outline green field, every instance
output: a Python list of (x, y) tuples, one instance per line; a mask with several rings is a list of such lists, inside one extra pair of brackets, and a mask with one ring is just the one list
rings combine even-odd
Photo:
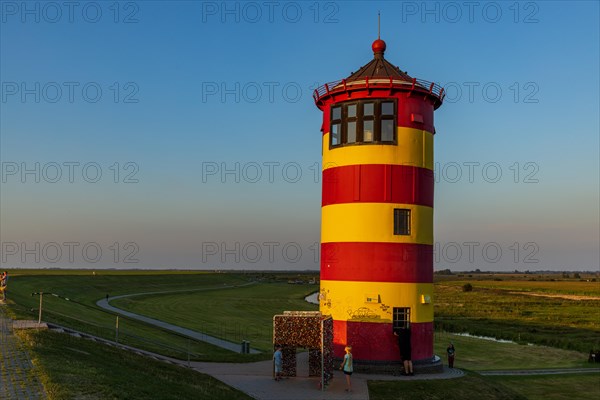
[[(289, 285), (287, 281), (299, 278), (306, 281), (317, 274), (214, 273), (145, 271), (102, 271), (94, 275), (89, 271), (65, 271), (43, 270), (11, 274), (9, 297), (11, 313), (20, 318), (36, 318), (40, 296), (31, 296), (32, 292), (56, 293), (62, 297), (44, 296), (44, 319), (110, 339), (115, 337), (115, 315), (97, 308), (96, 301), (109, 295), (155, 292), (172, 292), (121, 298), (111, 302), (115, 306), (235, 342), (250, 340), (253, 347), (266, 351), (259, 355), (241, 355), (203, 343), (190, 340), (126, 318), (120, 318), (119, 337), (121, 342), (182, 359), (213, 361), (250, 361), (271, 358), (272, 316), (285, 310), (314, 310), (318, 308), (303, 301), (305, 295), (318, 290), (316, 285)], [(598, 294), (598, 282), (563, 281), (551, 278), (533, 282), (517, 276), (475, 275), (467, 276), (436, 277), (435, 291), (436, 319), (435, 353), (443, 355), (450, 340), (457, 348), (456, 367), (474, 371), (505, 369), (530, 369), (588, 367), (587, 350), (600, 347), (599, 304), (597, 299), (574, 300), (562, 298), (531, 296), (540, 293), (549, 295), (594, 296)], [(461, 398), (496, 399), (542, 398), (571, 400), (599, 394), (598, 375), (585, 375), (506, 377), (484, 377), (473, 372), (464, 377), (450, 381), (404, 382), (371, 382), (369, 387), (371, 399)], [(111, 371), (110, 360), (130, 357), (125, 353), (111, 349), (106, 358), (81, 356), (81, 351), (91, 354), (102, 351), (105, 346), (50, 333), (30, 333), (25, 338), (39, 365), (43, 365), (45, 385), (57, 393), (53, 398), (113, 398), (111, 386), (125, 385)], [(66, 347), (71, 348), (76, 368), (104, 378), (89, 393), (63, 362)], [(207, 387), (206, 398), (227, 398), (227, 389), (189, 379), (190, 386), (183, 385), (182, 391)], [(132, 369), (129, 373), (140, 383), (152, 378), (161, 365)], [(501, 343), (456, 335), (447, 331), (461, 332), (512, 339), (521, 344)], [(128, 398), (144, 398), (144, 393), (131, 386)], [(463, 292), (462, 285), (472, 283), (473, 291)], [(541, 396), (551, 386), (553, 397)], [(527, 342), (550, 346), (530, 346)], [(156, 398), (169, 398), (167, 393)]]
[(600, 398), (600, 377), (598, 373), (593, 374), (551, 375), (529, 376), (501, 376), (487, 377), (488, 381), (500, 383), (518, 393), (528, 399), (559, 400), (588, 400)]
[[(9, 297), (13, 313), (20, 318), (36, 318), (39, 307), (39, 296), (31, 296), (35, 292), (44, 292), (43, 307), (43, 320), (56, 323), (112, 340), (116, 337), (116, 316), (97, 307), (95, 302), (107, 295), (113, 296), (136, 293), (177, 291), (173, 294), (159, 294), (119, 299), (115, 304), (142, 314), (213, 335), (237, 343), (248, 339), (254, 347), (269, 351), (269, 354), (247, 355), (241, 360), (239, 355), (209, 344), (188, 339), (130, 319), (119, 317), (119, 340), (124, 343), (177, 358), (204, 361), (253, 361), (270, 358), (270, 345), (272, 334), (272, 315), (286, 310), (306, 309), (313, 310), (317, 308), (303, 301), (304, 296), (316, 290), (316, 285), (287, 285), (290, 274), (262, 274), (177, 272), (169, 274), (163, 272), (148, 271), (144, 274), (138, 271), (104, 271), (92, 275), (91, 271), (77, 271), (72, 275), (60, 275), (54, 270), (45, 271), (22, 271), (11, 274)], [(241, 287), (249, 283), (257, 283), (253, 286)], [(48, 293), (61, 295), (56, 297)]]
[(444, 355), (444, 363), (446, 363), (445, 355), (447, 346), (451, 341), (456, 347), (455, 367), (478, 371), (512, 369), (537, 369), (560, 368), (583, 368), (594, 367), (594, 364), (587, 363), (588, 353), (541, 346), (534, 346), (512, 343), (502, 343), (470, 337), (466, 337), (446, 332), (436, 332), (434, 350), (440, 356)]
[(501, 376), (485, 377), (469, 371), (465, 377), (448, 380), (414, 381), (405, 382), (375, 381), (369, 381), (369, 395), (371, 400), (498, 400), (590, 400), (600, 398), (600, 378), (598, 374), (521, 376)]
[(581, 274), (580, 278), (564, 277), (562, 273), (542, 274), (531, 273), (527, 274), (509, 273), (457, 273), (449, 275), (437, 273), (435, 275), (435, 282), (440, 284), (460, 286), (466, 282), (477, 282), (478, 286), (497, 289), (504, 289), (528, 292), (574, 295), (582, 295), (600, 297), (600, 274), (596, 273)]
[[(470, 278), (460, 277), (436, 277), (435, 292), (435, 320), (437, 329), (455, 332), (467, 332), (481, 336), (490, 336), (522, 343), (531, 343), (586, 352), (592, 349), (600, 349), (600, 282), (563, 280), (528, 281), (505, 275), (474, 275)], [(462, 291), (465, 284), (472, 284), (472, 291)]]
[(481, 376), (475, 373), (467, 373), (464, 377), (455, 379), (432, 381), (410, 381), (406, 382), (398, 381), (369, 381), (368, 385), (369, 389), (369, 396), (370, 400), (462, 400), (468, 399), (487, 400), (525, 400), (528, 398), (519, 394), (514, 390), (499, 382), (494, 381)]
[(213, 291), (141, 296), (118, 299), (110, 303), (114, 306), (215, 336), (235, 342), (249, 340), (253, 348), (268, 352), (272, 351), (273, 316), (287, 310), (317, 310), (318, 306), (307, 303), (304, 298), (318, 288), (313, 285), (292, 285), (285, 283), (264, 283), (245, 287), (232, 288)]

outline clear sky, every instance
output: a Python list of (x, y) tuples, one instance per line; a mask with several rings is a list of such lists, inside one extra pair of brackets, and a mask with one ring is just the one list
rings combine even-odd
[(599, 270), (599, 15), (598, 1), (470, 2), (259, 1), (255, 2), (133, 1), (24, 2), (2, 1), (0, 5), (0, 156), (3, 168), (0, 195), (1, 267), (317, 269), (320, 232), (321, 112), (313, 105), (312, 92), (318, 85), (346, 77), (372, 58), (371, 44), (377, 37), (377, 12), (381, 10), (381, 36), (387, 43), (386, 58), (413, 76), (442, 84), (448, 92), (445, 103), (435, 113), (435, 153), (436, 165), (435, 214), (436, 269), (471, 270)]

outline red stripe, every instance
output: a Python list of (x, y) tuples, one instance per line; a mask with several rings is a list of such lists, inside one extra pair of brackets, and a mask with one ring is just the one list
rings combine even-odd
[(320, 279), (325, 280), (376, 282), (433, 283), (433, 246), (422, 244), (398, 243), (336, 242), (336, 243), (321, 243), (321, 262)]
[[(398, 345), (397, 337), (393, 335), (392, 323), (347, 322), (347, 321), (334, 321), (334, 356), (341, 359), (345, 353), (344, 349), (345, 345), (351, 345), (354, 359), (358, 361), (362, 360), (369, 361), (401, 361)], [(413, 361), (429, 359), (433, 356), (433, 322), (425, 323), (411, 323), (411, 353)]]
[(367, 164), (365, 165), (352, 165), (329, 168), (323, 171), (322, 206), (333, 204), (357, 202), (399, 203), (414, 204), (433, 207), (434, 197), (434, 175), (432, 170), (418, 167), (402, 165)]

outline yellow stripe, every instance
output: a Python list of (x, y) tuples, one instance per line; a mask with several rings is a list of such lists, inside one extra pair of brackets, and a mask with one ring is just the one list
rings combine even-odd
[(433, 134), (426, 131), (402, 127), (398, 127), (397, 133), (398, 145), (352, 145), (339, 147), (329, 150), (329, 133), (323, 134), (323, 169), (346, 165), (373, 164), (407, 165), (425, 168), (432, 170), (434, 165), (433, 154)]
[[(320, 311), (326, 315), (332, 315), (334, 320), (351, 321), (356, 321), (388, 323), (392, 322), (393, 316), (393, 307), (411, 307), (411, 323), (433, 322), (433, 283), (399, 283), (377, 282), (327, 281), (321, 281), (320, 300)], [(431, 302), (427, 304), (421, 304), (422, 295), (429, 296)]]
[[(429, 207), (410, 204), (382, 203), (346, 203), (329, 205), (322, 207), (322, 217), (321, 242), (325, 243), (332, 242), (373, 242), (433, 244), (433, 208)], [(411, 209), (411, 235), (393, 235), (394, 208)]]

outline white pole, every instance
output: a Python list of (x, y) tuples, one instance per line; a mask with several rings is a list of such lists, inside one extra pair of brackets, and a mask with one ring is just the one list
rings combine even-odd
[(42, 314), (43, 296), (43, 292), (38, 293), (40, 294), (39, 312), (38, 321), (38, 325), (42, 324), (41, 323), (42, 318)]

